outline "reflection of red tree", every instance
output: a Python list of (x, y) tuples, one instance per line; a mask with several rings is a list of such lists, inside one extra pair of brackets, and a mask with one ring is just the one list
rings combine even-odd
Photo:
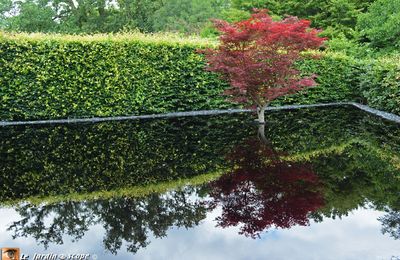
[(308, 214), (323, 206), (323, 200), (320, 190), (321, 186), (317, 176), (313, 172), (310, 165), (297, 163), (290, 163), (281, 161), (276, 153), (269, 147), (256, 139), (251, 139), (231, 152), (227, 157), (233, 164), (232, 172), (211, 183), (211, 192), (212, 202), (210, 202), (213, 207), (222, 205), (222, 216), (218, 217), (218, 226), (225, 227), (242, 225), (240, 233), (247, 236), (256, 237), (260, 232), (273, 226), (283, 228), (288, 228), (294, 225), (309, 225)]

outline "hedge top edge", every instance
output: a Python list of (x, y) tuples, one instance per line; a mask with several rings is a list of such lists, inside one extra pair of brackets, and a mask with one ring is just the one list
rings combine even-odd
[[(106, 42), (115, 43), (143, 43), (159, 45), (177, 46), (187, 46), (199, 49), (212, 47), (216, 47), (220, 44), (217, 39), (207, 38), (203, 38), (194, 35), (190, 36), (170, 32), (156, 33), (127, 32), (111, 34), (97, 34), (83, 35), (43, 33), (6, 32), (0, 30), (0, 42), (8, 41), (31, 42), (59, 42), (72, 43), (76, 42), (83, 43), (108, 43)], [(309, 50), (302, 52), (305, 55), (311, 55), (316, 54), (335, 58), (354, 59), (354, 58), (346, 54), (339, 52), (332, 52), (328, 50), (322, 51), (313, 51)], [(387, 60), (394, 60), (390, 56)]]
[(197, 47), (197, 48), (218, 46), (218, 41), (211, 39), (202, 38), (195, 36), (183, 36), (177, 33), (156, 33), (148, 34), (137, 32), (129, 32), (110, 34), (101, 34), (81, 35), (59, 34), (29, 33), (13, 33), (0, 31), (0, 41), (16, 41), (39, 42), (47, 41), (66, 42), (85, 42), (89, 43), (100, 42), (137, 42), (153, 44), (168, 45), (181, 45)]

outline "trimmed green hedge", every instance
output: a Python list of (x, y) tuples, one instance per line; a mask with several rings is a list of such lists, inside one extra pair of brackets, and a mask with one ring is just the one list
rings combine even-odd
[(215, 75), (204, 71), (204, 60), (195, 51), (199, 46), (207, 45), (201, 42), (153, 41), (134, 38), (109, 38), (108, 36), (92, 38), (78, 37), (31, 37), (26, 36), (14, 37), (4, 35), (0, 40), (0, 119), (16, 120), (50, 118), (109, 116), (139, 114), (217, 108), (226, 108), (230, 106), (219, 93), (227, 86)]
[[(8, 34), (0, 32), (0, 120), (21, 120), (132, 115), (210, 109), (221, 109), (239, 106), (229, 103), (220, 93), (229, 85), (214, 74), (204, 70), (205, 60), (196, 50), (216, 45), (213, 41), (187, 38), (183, 39), (175, 35), (150, 35), (136, 34), (114, 35), (74, 36), (31, 34)], [(319, 60), (307, 59), (297, 64), (304, 74), (317, 73), (318, 86), (294, 95), (285, 97), (275, 101), (274, 105), (293, 104), (306, 104), (343, 101), (358, 101), (362, 99), (359, 87), (361, 63), (350, 57), (343, 54), (327, 52)], [(390, 112), (397, 109), (389, 107)], [(376, 78), (376, 85), (381, 80)], [(370, 78), (364, 78), (364, 83)], [(376, 102), (379, 109), (381, 104)], [(376, 77), (372, 72), (371, 77)]]
[(358, 88), (358, 80), (357, 76), (360, 70), (358, 61), (351, 57), (341, 53), (326, 52), (318, 59), (306, 59), (298, 63), (298, 67), (305, 75), (316, 74), (317, 78), (316, 81), (318, 85), (296, 94), (283, 97), (274, 102), (277, 104), (282, 105), (287, 104), (310, 104), (347, 101), (356, 101), (360, 99), (360, 94)]
[(400, 56), (395, 57), (374, 60), (364, 61), (364, 72), (359, 76), (360, 80), (360, 90), (367, 103), (372, 107), (394, 113), (400, 115)]

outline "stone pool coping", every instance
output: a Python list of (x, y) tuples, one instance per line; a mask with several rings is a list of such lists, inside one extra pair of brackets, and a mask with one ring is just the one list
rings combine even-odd
[[(226, 110), (208, 110), (184, 112), (177, 112), (161, 114), (157, 114), (133, 116), (102, 117), (82, 118), (47, 120), (23, 121), (0, 121), (0, 126), (32, 125), (47, 124), (57, 124), (80, 123), (84, 123), (88, 122), (90, 123), (112, 121), (118, 121), (140, 119), (145, 119), (166, 118), (175, 117), (196, 116), (207, 115), (228, 114), (244, 112), (251, 112), (256, 110), (250, 109), (228, 109)], [(290, 105), (275, 107), (268, 107), (265, 111), (288, 110), (304, 108), (320, 107), (339, 106), (350, 105), (364, 111), (382, 118), (388, 120), (398, 123), (400, 123), (400, 116), (372, 108), (368, 106), (353, 102), (338, 102), (334, 103), (326, 103), (307, 105)]]

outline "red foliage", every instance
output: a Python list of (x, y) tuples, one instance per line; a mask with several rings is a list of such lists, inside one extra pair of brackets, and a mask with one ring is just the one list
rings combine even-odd
[(323, 198), (321, 192), (322, 186), (310, 165), (297, 163), (289, 163), (279, 160), (279, 156), (269, 147), (253, 138), (229, 154), (227, 158), (234, 163), (232, 172), (224, 175), (219, 179), (210, 184), (211, 207), (222, 206), (222, 215), (217, 218), (218, 226), (225, 227), (241, 225), (240, 233), (254, 238), (258, 236), (260, 232), (271, 227), (289, 228), (294, 225), (308, 225), (308, 214), (323, 206)]
[(258, 10), (247, 20), (231, 24), (221, 20), (214, 20), (215, 27), (221, 32), (219, 48), (204, 50), (208, 64), (208, 70), (221, 73), (224, 78), (230, 82), (231, 88), (223, 93), (232, 96), (234, 101), (246, 103), (263, 107), (273, 100), (284, 95), (294, 93), (306, 87), (315, 86), (314, 75), (305, 78), (301, 78), (298, 71), (293, 66), (295, 61), (302, 59), (301, 52), (306, 50), (319, 48), (326, 39), (317, 35), (320, 31), (310, 28), (310, 20), (300, 20), (295, 17), (289, 17), (281, 21), (273, 21), (268, 14), (268, 10)]

